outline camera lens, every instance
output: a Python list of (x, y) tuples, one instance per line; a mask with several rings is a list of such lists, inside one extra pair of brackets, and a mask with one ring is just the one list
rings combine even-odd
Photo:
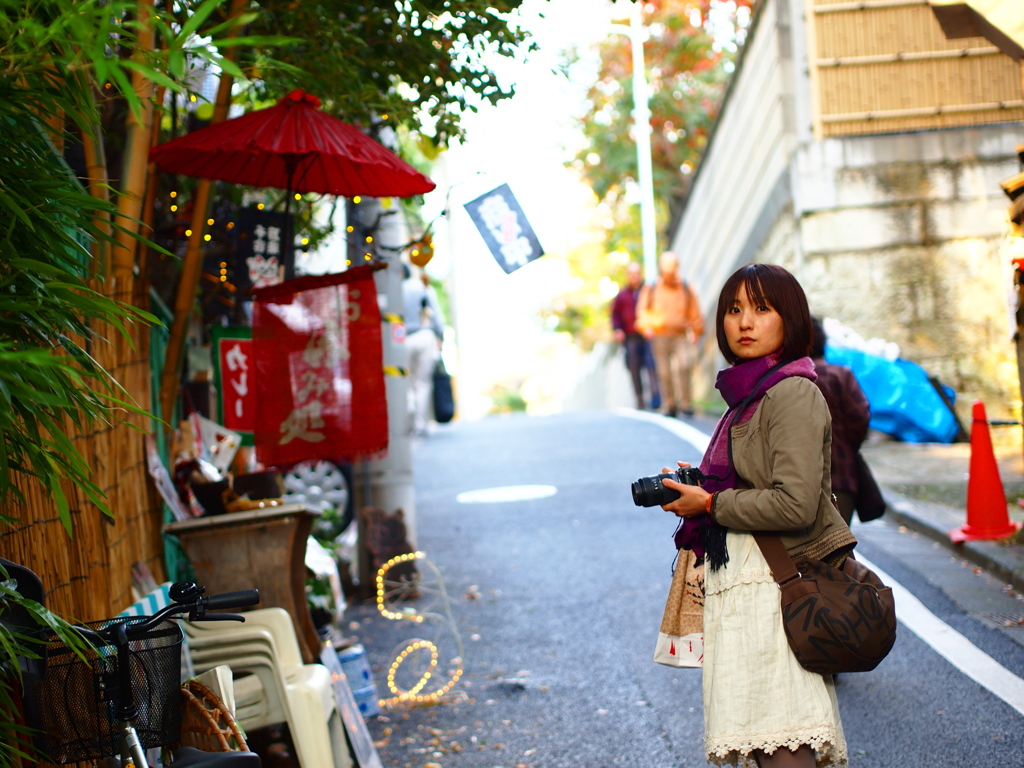
[(631, 483), (631, 490), (633, 501), (636, 506), (645, 506), (643, 502), (645, 495), (645, 490), (643, 486), (643, 480), (649, 480), (649, 478), (640, 478), (640, 479)]
[(647, 507), (660, 506), (679, 498), (680, 493), (663, 485), (662, 480), (666, 478), (677, 479), (675, 473), (666, 473), (653, 476), (642, 477), (632, 483), (631, 490), (635, 506)]

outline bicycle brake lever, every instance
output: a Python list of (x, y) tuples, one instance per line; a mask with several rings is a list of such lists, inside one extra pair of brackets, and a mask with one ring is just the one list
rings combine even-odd
[(198, 615), (194, 610), (189, 616), (188, 621), (233, 621), (244, 622), (246, 618), (242, 615), (229, 613), (205, 613), (202, 615)]

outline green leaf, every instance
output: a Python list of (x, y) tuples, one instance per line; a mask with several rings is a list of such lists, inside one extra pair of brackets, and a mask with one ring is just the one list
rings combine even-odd
[(217, 60), (220, 67), (228, 74), (237, 79), (244, 80), (245, 76), (241, 68), (230, 59), (222, 57)]
[(182, 79), (185, 77), (186, 69), (185, 57), (184, 52), (176, 48), (169, 51), (168, 56), (168, 68), (170, 72), (175, 78)]
[(235, 28), (244, 28), (260, 17), (259, 13), (252, 12), (250, 13), (243, 13), (235, 17), (229, 18), (213, 27), (205, 31), (206, 35), (213, 39), (216, 46), (220, 47), (225, 40), (219, 36)]
[(30, 228), (34, 228), (27, 212), (9, 195), (0, 187), (0, 204), (7, 208), (10, 213), (16, 216), (24, 222)]
[(126, 68), (137, 72), (158, 85), (162, 85), (172, 91), (181, 91), (181, 86), (161, 71), (136, 61), (127, 59), (122, 62), (122, 66)]
[(53, 495), (57, 508), (60, 519), (69, 538), (73, 538), (73, 533), (72, 524), (68, 502), (59, 481), (51, 485), (50, 490)]
[(141, 117), (141, 111), (142, 107), (140, 98), (133, 88), (130, 81), (126, 76), (122, 68), (123, 61), (116, 66), (112, 66), (110, 70), (110, 77), (116, 84), (120, 93), (126, 100), (130, 109), (137, 117)]
[(191, 16), (182, 27), (181, 31), (178, 36), (178, 40), (188, 40), (202, 25), (214, 10), (215, 10), (222, 4), (223, 0), (204, 0), (198, 8), (194, 10)]
[(223, 38), (216, 40), (215, 44), (218, 49), (242, 46), (250, 47), (255, 46), (264, 46), (271, 47), (293, 45), (304, 42), (301, 38), (292, 37), (280, 35), (251, 35), (229, 38)]

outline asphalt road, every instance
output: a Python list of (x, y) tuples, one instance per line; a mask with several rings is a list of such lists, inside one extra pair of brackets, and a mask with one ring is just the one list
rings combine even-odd
[[(463, 768), (568, 768), (704, 766), (700, 670), (672, 670), (651, 661), (671, 572), (675, 518), (660, 510), (634, 507), (629, 483), (679, 459), (697, 462), (699, 450), (655, 424), (597, 412), (540, 417), (512, 416), (451, 425), (417, 444), (415, 455), (419, 546), (441, 576), (458, 639), (443, 618), (448, 614), (429, 564), (419, 565), (427, 587), (421, 608), (439, 616), (422, 624), (384, 619), (370, 603), (348, 608), (348, 631), (365, 645), (380, 693), (386, 696), (386, 671), (401, 650), (417, 637), (436, 643), (441, 664), (423, 692), (444, 682), (446, 669), (461, 659), (465, 672), (441, 704), (390, 709), (368, 723), (384, 766)], [(1024, 716), (961, 673), (909, 630), (902, 629), (893, 652), (875, 672), (841, 676), (837, 688), (852, 766), (860, 768), (938, 768), (1024, 766)], [(882, 521), (856, 527), (862, 553), (913, 592), (932, 611), (1017, 676), (1024, 677), (1024, 651), (1013, 635), (982, 622), (965, 604), (1012, 599), (995, 583), (953, 562), (933, 545)], [(511, 501), (458, 501), (459, 493), (522, 485), (555, 487), (552, 496)], [(406, 660), (400, 676), (415, 668), (415, 653)]]

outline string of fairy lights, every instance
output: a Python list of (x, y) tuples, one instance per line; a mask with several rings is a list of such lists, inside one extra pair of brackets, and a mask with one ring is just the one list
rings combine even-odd
[[(438, 625), (439, 632), (446, 628), (451, 629), (459, 654), (452, 660), (455, 666), (439, 684), (436, 678), (441, 650), (434, 641), (418, 638), (409, 639), (390, 663), (386, 677), (386, 683), (390, 696), (379, 700), (381, 708), (392, 708), (400, 705), (437, 703), (449, 694), (463, 674), (463, 648), (460, 636), (450, 608), (450, 604), (439, 572), (422, 551), (395, 556), (382, 565), (376, 575), (376, 602), (378, 610), (386, 619), (421, 624), (428, 622)], [(431, 570), (437, 582), (436, 594), (443, 604), (444, 615), (419, 610), (407, 603), (399, 606), (398, 602), (413, 595), (419, 596), (426, 588), (424, 581), (418, 577), (412, 580), (389, 579), (388, 574), (395, 566), (417, 561)], [(426, 658), (425, 668), (415, 682), (405, 689), (399, 683), (399, 672), (407, 661)], [(423, 692), (432, 683), (438, 687)]]
[[(345, 229), (351, 244), (353, 236), (363, 238), (359, 244), (363, 246), (361, 260), (368, 263), (375, 259), (374, 250), (379, 249), (390, 251), (407, 251), (411, 262), (418, 266), (424, 266), (433, 255), (433, 248), (432, 236), (428, 229), (420, 238), (398, 247), (375, 245), (374, 231), (363, 228), (363, 233), (357, 233), (357, 227), (349, 223)], [(172, 213), (178, 213), (182, 207), (178, 191), (170, 191), (168, 209)], [(219, 273), (216, 277), (223, 283), (228, 283), (228, 263), (222, 261), (219, 265)], [(230, 231), (236, 227), (235, 222), (230, 220), (223, 224), (226, 231)], [(300, 240), (301, 247), (308, 246), (311, 241), (309, 236), (303, 235)], [(353, 204), (358, 205), (363, 202), (363, 198), (357, 195), (350, 198)], [(255, 209), (262, 212), (267, 207), (263, 202), (255, 204)], [(184, 237), (190, 238), (193, 232), (192, 228), (184, 228)], [(214, 236), (210, 233), (205, 233), (202, 238), (206, 242), (210, 242)], [(206, 221), (207, 226), (212, 227), (218, 222), (212, 217)], [(301, 193), (294, 193), (294, 200), (300, 201), (304, 198)], [(347, 258), (344, 263), (348, 267), (353, 266), (353, 258)], [(383, 198), (386, 204), (390, 198)]]

